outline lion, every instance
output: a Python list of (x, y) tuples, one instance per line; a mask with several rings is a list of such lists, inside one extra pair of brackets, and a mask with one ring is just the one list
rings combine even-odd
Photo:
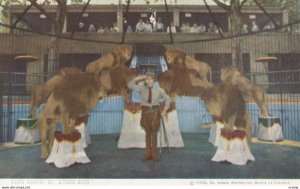
[(237, 86), (233, 85), (229, 82), (222, 82), (209, 89), (205, 89), (201, 96), (204, 101), (205, 106), (208, 112), (213, 116), (215, 120), (221, 121), (224, 125), (224, 129), (231, 132), (233, 131), (235, 127), (245, 130), (247, 140), (250, 146), (251, 141), (252, 129), (252, 122), (249, 116), (246, 111), (246, 103), (244, 98)]
[(61, 83), (64, 78), (71, 74), (78, 73), (82, 73), (82, 72), (79, 68), (73, 67), (64, 67), (66, 68), (62, 68), (58, 73), (48, 80), (43, 84), (40, 85), (33, 88), (31, 93), (31, 102), (30, 117), (35, 117), (35, 113), (37, 108), (43, 103), (47, 100), (50, 94), (54, 89), (57, 85), (57, 84)]
[(237, 68), (231, 65), (230, 65), (223, 67), (221, 70), (221, 80), (224, 81), (230, 82), (232, 85), (237, 86), (239, 91), (243, 94), (244, 98), (251, 97), (254, 99), (260, 110), (260, 112), (261, 116), (265, 117), (269, 115), (266, 103), (265, 95), (265, 91), (262, 87), (258, 86), (249, 80), (239, 72)]
[(172, 66), (176, 65), (187, 68), (187, 69), (197, 71), (194, 73), (204, 81), (207, 82), (211, 82), (212, 72), (211, 68), (207, 63), (193, 59), (192, 57), (186, 55), (186, 53), (176, 49), (171, 48), (167, 48), (165, 52), (165, 56), (167, 61), (168, 66), (172, 69)]
[(131, 59), (133, 50), (133, 46), (128, 44), (121, 44), (123, 45), (118, 45), (118, 46), (114, 48), (112, 52), (116, 53), (118, 55), (119, 59), (119, 63), (128, 66), (131, 64), (129, 63), (130, 64), (125, 64)]
[(138, 71), (135, 69), (129, 68), (124, 65), (120, 64), (122, 65), (119, 65), (110, 69), (111, 80), (112, 84), (112, 88), (109, 92), (109, 94), (117, 94), (123, 96), (126, 100), (129, 98), (127, 98), (131, 91), (127, 86), (127, 83), (132, 79), (138, 76)]
[(125, 44), (115, 47), (111, 52), (96, 60), (88, 64), (86, 68), (86, 72), (93, 72), (97, 74), (103, 69), (106, 68), (110, 68), (114, 66), (116, 66), (120, 64), (124, 64), (128, 62), (131, 58), (133, 49), (132, 45)]
[(160, 85), (170, 97), (174, 102), (176, 96), (179, 95), (190, 96), (199, 97), (204, 90), (213, 87), (213, 84), (209, 82), (206, 82), (199, 78), (195, 76), (196, 75), (192, 72), (196, 72), (192, 70), (184, 69), (183, 70), (180, 66), (176, 65), (170, 69), (166, 71), (159, 74), (157, 79)]
[(42, 151), (41, 158), (46, 159), (49, 155), (53, 145), (54, 139), (54, 135), (56, 126), (56, 122), (61, 121), (63, 126), (63, 132), (68, 134), (75, 131), (75, 122), (77, 117), (89, 114), (93, 107), (98, 103), (99, 99), (107, 96), (107, 91), (111, 90), (111, 83), (110, 76), (108, 72), (100, 74), (100, 76), (94, 73), (83, 73), (71, 74), (69, 75), (57, 85), (51, 93), (45, 105), (45, 107), (38, 119), (37, 124), (40, 130), (40, 134), (42, 146)]

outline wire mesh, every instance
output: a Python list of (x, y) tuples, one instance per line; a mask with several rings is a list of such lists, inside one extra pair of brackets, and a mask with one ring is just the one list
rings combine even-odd
[[(220, 82), (220, 70), (224, 65), (231, 64), (234, 48), (233, 44), (239, 42), (239, 59), (238, 66), (245, 75), (255, 83), (264, 87), (268, 95), (269, 108), (272, 114), (280, 117), (283, 125), (285, 138), (299, 141), (299, 99), (300, 91), (299, 87), (300, 53), (300, 21), (283, 25), (279, 28), (263, 29), (268, 20), (264, 16), (256, 14), (260, 28), (260, 32), (239, 34), (234, 36), (228, 33), (229, 29), (224, 14), (214, 13), (217, 18), (224, 33), (224, 37), (220, 38), (219, 34), (199, 33), (188, 33), (180, 32), (180, 28), (173, 35), (174, 44), (169, 44), (169, 33), (136, 33), (126, 34), (126, 39), (122, 42), (139, 43), (166, 43), (166, 47), (178, 48), (198, 60), (206, 62), (211, 66), (213, 75), (212, 80), (215, 84)], [(49, 33), (25, 27), (22, 20), (13, 28), (7, 21), (0, 24), (0, 51), (0, 88), (0, 118), (1, 142), (13, 140), (16, 119), (28, 116), (30, 105), (30, 92), (32, 87), (44, 82), (60, 68), (67, 66), (75, 66), (84, 70), (87, 63), (109, 52), (114, 46), (122, 41), (122, 33), (103, 33), (76, 32), (71, 40), (70, 33), (74, 25), (67, 25), (66, 33), (56, 36), (52, 34), (48, 26)], [(119, 133), (122, 120), (122, 99), (117, 98), (107, 102), (103, 102), (92, 112), (93, 118), (90, 117), (91, 129), (95, 134), (112, 132)], [(177, 101), (180, 105), (178, 110), (180, 119), (188, 118), (190, 122), (182, 121), (180, 126), (183, 132), (201, 132), (197, 127), (210, 119), (202, 103), (188, 97), (179, 97)], [(200, 20), (210, 17), (205, 13), (194, 13), (199, 16), (190, 18), (183, 12), (179, 12), (179, 24), (189, 22), (208, 22), (208, 19)], [(14, 57), (23, 54), (34, 54), (41, 58), (36, 62), (21, 65), (14, 62)], [(254, 137), (257, 132), (257, 120), (259, 112), (253, 101), (249, 101), (248, 108), (254, 121)], [(255, 62), (256, 59), (264, 56), (275, 56), (279, 60), (274, 62)], [(115, 22), (119, 13), (110, 14), (111, 20)], [(244, 20), (246, 22), (252, 21), (250, 18), (251, 14), (247, 13)], [(282, 23), (281, 14), (272, 16)], [(115, 114), (108, 120), (107, 114)], [(58, 49), (54, 52), (52, 51), (54, 47)], [(174, 16), (172, 10), (170, 14)], [(149, 51), (158, 49), (148, 49)], [(18, 71), (23, 73), (14, 73)]]

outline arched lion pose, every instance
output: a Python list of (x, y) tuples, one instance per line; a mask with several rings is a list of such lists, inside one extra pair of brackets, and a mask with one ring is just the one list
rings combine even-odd
[(269, 116), (268, 111), (266, 103), (265, 94), (265, 90), (262, 88), (256, 85), (252, 82), (250, 81), (239, 72), (237, 68), (231, 65), (230, 65), (223, 67), (221, 70), (221, 80), (229, 82), (233, 85), (237, 86), (239, 91), (243, 94), (244, 98), (251, 97), (254, 99), (260, 110), (261, 117), (262, 116)]
[(124, 64), (131, 59), (133, 49), (132, 45), (122, 44), (124, 45), (120, 45), (113, 49), (112, 52), (111, 52), (92, 62), (88, 64), (86, 68), (86, 72), (92, 72), (98, 74), (102, 69), (106, 68), (110, 68), (119, 64)]
[(43, 84), (39, 85), (32, 89), (32, 95), (31, 104), (30, 115), (31, 117), (35, 117), (35, 112), (38, 107), (43, 103), (46, 102), (46, 101), (51, 93), (58, 84), (61, 83), (64, 78), (71, 74), (79, 73), (83, 73), (82, 72), (79, 68), (73, 67), (67, 67), (63, 68), (55, 75)]
[(61, 121), (63, 126), (63, 133), (72, 133), (75, 129), (75, 124), (76, 118), (80, 116), (89, 114), (92, 108), (98, 103), (99, 99), (106, 96), (108, 90), (111, 90), (111, 83), (109, 74), (104, 73), (99, 76), (93, 73), (79, 73), (69, 75), (56, 86), (49, 97), (46, 104), (44, 109), (40, 115), (38, 119), (37, 124), (39, 126), (42, 145), (42, 153), (41, 158), (45, 160), (48, 156), (52, 148), (54, 139), (54, 134), (57, 121)]
[(177, 65), (183, 67), (184, 67), (190, 70), (194, 70), (196, 75), (206, 82), (211, 82), (212, 73), (211, 68), (207, 63), (201, 61), (195, 60), (195, 59), (191, 57), (186, 55), (186, 53), (176, 49), (168, 48), (167, 48), (165, 52), (165, 56), (168, 64), (171, 69), (173, 67), (171, 66)]
[(158, 80), (160, 87), (164, 89), (166, 93), (170, 96), (171, 100), (174, 101), (176, 96), (176, 95), (191, 96), (199, 97), (204, 90), (213, 87), (213, 84), (209, 82), (206, 82), (199, 78), (195, 76), (195, 75), (192, 70), (185, 69), (181, 69), (181, 67), (176, 65), (177, 66), (174, 66), (170, 69), (165, 72), (159, 74), (158, 76)]
[(252, 127), (252, 122), (249, 116), (246, 111), (246, 106), (244, 98), (242, 94), (239, 90), (237, 86), (235, 86), (228, 82), (223, 82), (219, 84), (210, 89), (207, 89), (202, 93), (201, 98), (204, 100), (207, 111), (217, 120), (222, 122), (224, 124), (224, 128), (229, 131), (233, 131), (235, 127), (244, 129), (246, 133), (247, 140), (249, 144), (251, 143)]
[(127, 83), (132, 79), (138, 76), (138, 73), (136, 69), (129, 68), (124, 65), (121, 64), (117, 66), (110, 69), (111, 80), (112, 84), (112, 88), (109, 92), (109, 94), (117, 94), (122, 96), (126, 99), (125, 100), (129, 99), (126, 97), (130, 94), (131, 90), (127, 87)]

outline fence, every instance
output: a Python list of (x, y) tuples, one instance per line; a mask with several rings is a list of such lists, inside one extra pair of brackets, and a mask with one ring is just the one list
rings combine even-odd
[[(292, 140), (300, 141), (300, 125), (299, 127), (300, 119), (300, 76), (300, 70), (292, 70), (288, 71), (279, 71), (264, 73), (252, 73), (247, 75), (247, 77), (257, 84), (261, 86), (266, 90), (267, 94), (268, 109), (269, 109), (271, 115), (275, 116), (280, 118), (283, 129), (284, 138)], [(257, 107), (253, 102), (254, 101), (249, 101), (247, 108), (251, 115), (254, 123), (254, 127), (253, 134), (257, 134), (257, 130), (259, 111)]]
[(17, 119), (21, 118), (28, 117), (29, 113), (31, 89), (38, 84), (45, 80), (47, 76), (40, 74), (31, 74), (19, 73), (15, 72), (13, 73), (5, 72), (1, 72), (0, 75), (0, 130), (1, 132), (0, 141), (9, 141), (13, 140), (14, 136), (14, 132)]
[[(280, 118), (283, 126), (284, 138), (292, 140), (300, 141), (300, 129), (299, 125), (300, 121), (300, 70), (294, 70), (290, 71), (281, 71), (266, 73), (253, 73), (245, 75), (250, 79), (259, 85), (265, 88), (267, 92), (268, 107), (271, 114)], [(46, 76), (44, 75), (16, 73), (2, 73), (0, 75), (0, 135), (0, 142), (13, 141), (16, 123), (17, 119), (29, 116), (30, 102), (30, 89), (34, 86), (43, 81)], [(124, 108), (124, 102), (122, 97), (111, 97), (100, 101), (92, 112), (89, 117), (89, 126), (91, 134), (121, 133), (121, 131)], [(180, 128), (181, 132), (194, 133), (208, 133), (208, 129), (202, 129), (200, 125), (211, 121), (211, 117), (207, 112), (202, 101), (197, 98), (180, 96), (176, 100), (176, 104)], [(248, 100), (247, 109), (250, 113), (253, 121), (253, 137), (257, 134), (259, 110), (252, 100)], [(42, 110), (41, 106), (37, 114)]]

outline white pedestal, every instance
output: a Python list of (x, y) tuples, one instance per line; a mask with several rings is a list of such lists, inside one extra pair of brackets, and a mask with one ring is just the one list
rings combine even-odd
[(87, 156), (84, 150), (83, 141), (81, 138), (80, 133), (73, 134), (69, 135), (67, 135), (60, 133), (56, 133), (55, 138), (52, 150), (50, 155), (46, 161), (46, 163), (54, 163), (55, 167), (62, 168), (67, 167), (75, 163), (87, 163), (91, 162), (89, 158)]
[(216, 123), (212, 124), (211, 130), (210, 128), (210, 133), (208, 141), (214, 145), (216, 148), (218, 145), (220, 140), (221, 130), (224, 126), (223, 124), (217, 121), (218, 122), (214, 122)]
[(246, 164), (248, 160), (255, 161), (255, 159), (251, 153), (246, 139), (246, 135), (244, 131), (240, 130), (236, 130), (232, 132), (226, 132), (222, 130), (221, 133), (220, 141), (216, 152), (212, 159), (212, 161), (218, 162), (227, 161), (233, 164), (238, 165), (246, 165)]
[(88, 127), (84, 122), (79, 125), (76, 125), (75, 128), (79, 131), (81, 135), (81, 139), (83, 144), (82, 144), (84, 148), (89, 147), (87, 146), (91, 144), (91, 140)]
[[(123, 120), (123, 124), (120, 137), (118, 143), (118, 148), (124, 149), (129, 148), (145, 148), (146, 145), (145, 140), (145, 131), (140, 125), (141, 112), (136, 113), (134, 114), (126, 110), (124, 111)], [(165, 120), (165, 126), (168, 139), (169, 143), (169, 147), (174, 147), (179, 148), (184, 147), (184, 145), (182, 137), (180, 131), (178, 122), (177, 111), (175, 110), (173, 111), (168, 113), (168, 119), (167, 123)], [(162, 123), (158, 132), (158, 139), (157, 143), (158, 147), (166, 147), (163, 132)]]
[(258, 120), (259, 125), (257, 138), (258, 140), (269, 141), (276, 142), (274, 141), (279, 141), (283, 140), (283, 136), (282, 127), (280, 124), (280, 119), (275, 117), (259, 117), (259, 122)]
[(27, 119), (18, 119), (17, 122), (17, 128), (15, 132), (15, 136), (14, 141), (16, 143), (31, 143), (39, 142), (40, 140), (39, 129), (36, 124), (35, 126), (36, 119), (32, 119), (31, 118)]

